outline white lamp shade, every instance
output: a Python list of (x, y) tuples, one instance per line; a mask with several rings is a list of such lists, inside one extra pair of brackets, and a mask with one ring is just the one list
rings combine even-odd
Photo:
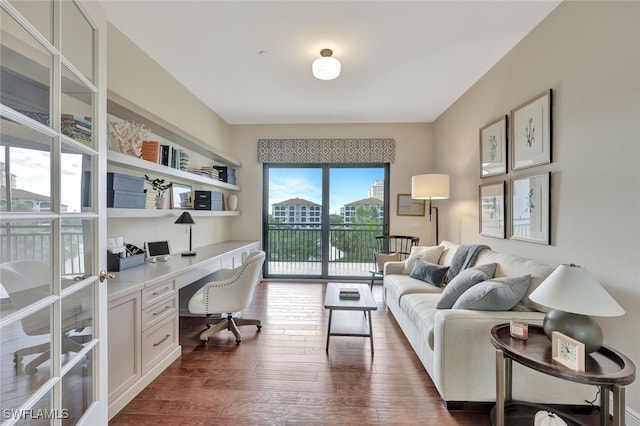
[(411, 197), (414, 199), (449, 199), (449, 184), (450, 182), (449, 175), (443, 174), (423, 174), (421, 175), (412, 176), (412, 182)]
[(321, 80), (329, 80), (337, 78), (341, 72), (341, 64), (339, 60), (330, 56), (325, 56), (317, 58), (313, 61), (312, 66), (312, 72), (315, 77)]
[(574, 265), (559, 265), (529, 296), (530, 300), (547, 307), (571, 313), (584, 315), (609, 317), (623, 315), (625, 311), (609, 294), (602, 286), (585, 268)]

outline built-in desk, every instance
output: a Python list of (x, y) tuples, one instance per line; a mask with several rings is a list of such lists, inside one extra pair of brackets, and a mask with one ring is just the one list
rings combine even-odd
[(181, 355), (178, 330), (179, 320), (179, 307), (178, 290), (206, 277), (221, 269), (238, 267), (250, 252), (260, 249), (260, 241), (225, 241), (196, 249), (197, 256), (184, 257), (177, 253), (164, 262), (148, 263), (111, 274), (115, 277), (108, 279), (108, 302), (109, 390), (109, 419), (113, 416)]

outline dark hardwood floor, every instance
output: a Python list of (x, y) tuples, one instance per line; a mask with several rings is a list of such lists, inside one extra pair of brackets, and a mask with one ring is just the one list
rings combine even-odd
[(203, 327), (203, 319), (182, 317), (180, 321), (182, 357), (175, 362), (111, 420), (110, 425), (220, 425), (399, 424), (479, 426), (490, 425), (488, 412), (447, 411), (433, 384), (390, 313), (383, 307), (381, 286), (373, 287), (379, 310), (372, 312), (375, 354), (371, 355), (368, 339), (360, 337), (332, 337), (329, 354), (325, 353), (328, 312), (323, 308), (325, 284), (315, 283), (295, 283), (263, 282), (257, 289), (252, 305), (242, 313), (245, 318), (261, 318), (264, 326), (259, 333), (254, 326), (241, 327), (243, 342), (237, 346), (231, 332), (224, 331), (212, 337), (206, 345), (200, 343), (198, 336)]

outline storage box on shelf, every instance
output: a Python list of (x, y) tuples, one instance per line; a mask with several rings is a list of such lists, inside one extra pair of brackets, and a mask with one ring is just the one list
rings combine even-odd
[(144, 181), (142, 177), (131, 176), (123, 174), (107, 172), (107, 207), (114, 208), (124, 208), (145, 209), (146, 195), (144, 191)]

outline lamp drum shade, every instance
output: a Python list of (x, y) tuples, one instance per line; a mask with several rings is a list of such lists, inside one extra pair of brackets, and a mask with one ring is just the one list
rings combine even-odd
[(423, 174), (421, 175), (412, 176), (412, 181), (411, 198), (416, 199), (431, 199), (429, 200), (445, 199), (449, 199), (449, 181), (450, 183), (449, 175), (443, 174)]

